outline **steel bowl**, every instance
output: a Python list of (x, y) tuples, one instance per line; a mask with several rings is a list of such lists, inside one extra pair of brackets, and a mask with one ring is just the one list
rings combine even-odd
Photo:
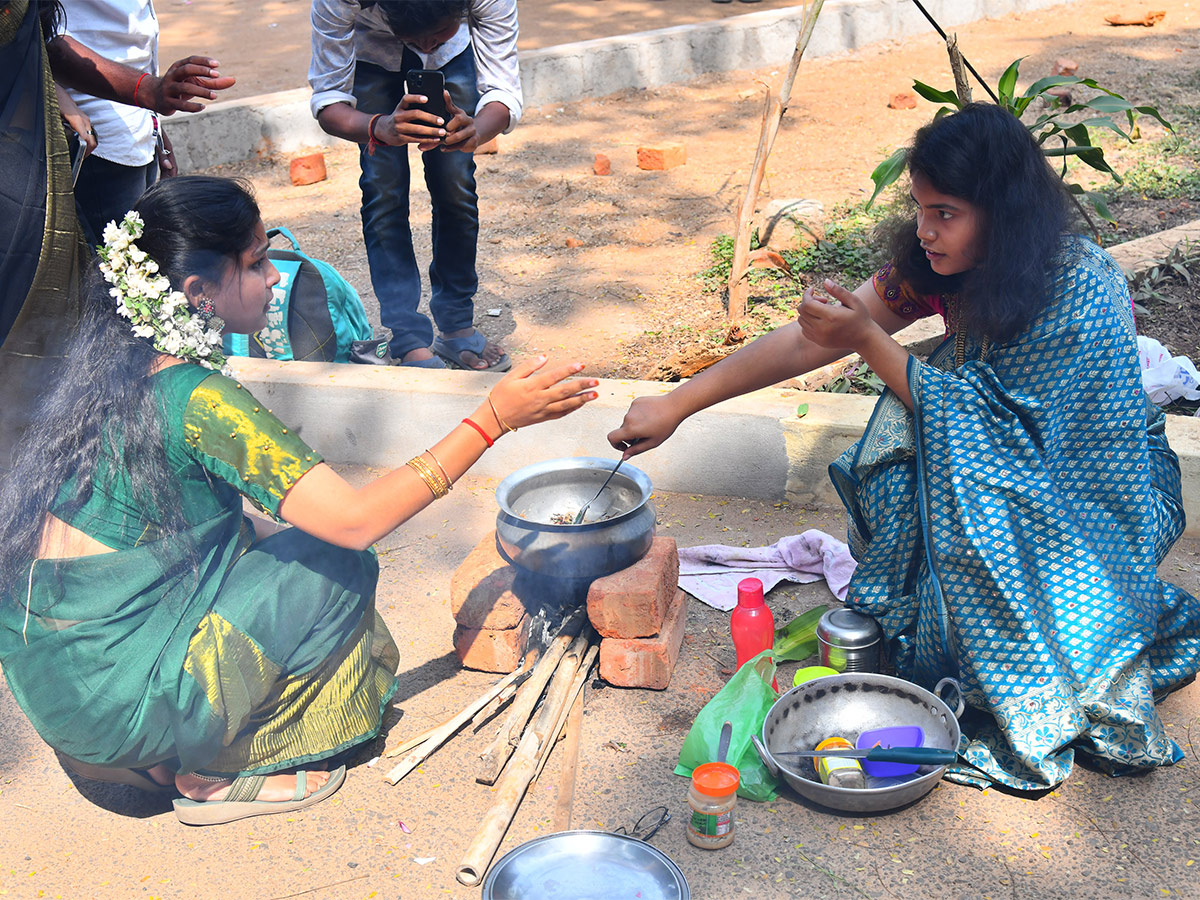
[(643, 900), (690, 900), (690, 890), (682, 871), (669, 857), (651, 845), (631, 836), (599, 831), (565, 831), (529, 841), (507, 852), (487, 875), (482, 888), (482, 900), (610, 900), (617, 897), (637, 897)]
[(598, 578), (621, 570), (642, 559), (654, 539), (656, 514), (650, 498), (653, 489), (645, 472), (625, 463), (589, 509), (586, 523), (555, 524), (554, 517), (570, 519), (594, 496), (613, 469), (614, 460), (585, 457), (550, 459), (524, 467), (505, 478), (495, 490), (500, 511), (497, 517), (497, 540), (501, 554), (511, 563), (538, 574), (566, 578)]
[[(820, 741), (838, 735), (854, 743), (862, 732), (893, 726), (916, 725), (925, 731), (924, 747), (957, 749), (961, 732), (957, 718), (964, 708), (957, 682), (944, 678), (932, 692), (903, 679), (877, 674), (857, 672), (817, 678), (790, 689), (774, 704), (764, 720), (761, 739), (754, 737), (754, 744), (769, 771), (783, 777), (789, 786), (804, 798), (834, 810), (853, 813), (867, 813), (899, 808), (925, 796), (943, 776), (946, 766), (923, 765), (910, 775), (884, 779), (867, 776), (865, 790), (826, 785), (819, 780), (811, 760), (776, 756), (779, 751), (813, 750)], [(954, 688), (958, 706), (953, 711), (939, 695), (947, 687)]]

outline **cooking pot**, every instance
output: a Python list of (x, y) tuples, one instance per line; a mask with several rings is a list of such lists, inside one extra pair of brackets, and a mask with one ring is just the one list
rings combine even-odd
[(505, 478), (497, 488), (497, 541), (501, 554), (511, 563), (541, 575), (575, 579), (603, 577), (626, 568), (645, 556), (654, 538), (656, 514), (651, 499), (651, 482), (643, 471), (625, 463), (590, 508), (587, 522), (576, 525), (570, 519), (598, 491), (613, 469), (613, 460), (587, 457), (551, 459), (524, 467)]
[[(838, 735), (854, 744), (861, 732), (909, 724), (924, 729), (924, 746), (957, 750), (960, 734), (958, 719), (965, 707), (957, 681), (943, 678), (932, 692), (903, 679), (873, 673), (847, 673), (817, 678), (794, 687), (778, 699), (765, 717), (761, 738), (754, 736), (753, 742), (767, 768), (805, 798), (826, 807), (844, 812), (865, 813), (893, 809), (918, 800), (931, 790), (944, 774), (945, 766), (922, 765), (911, 775), (883, 779), (867, 776), (865, 790), (822, 784), (810, 759), (775, 757), (776, 752), (814, 749), (821, 740)], [(957, 699), (956, 708), (952, 710), (940, 695), (945, 688), (952, 688)]]

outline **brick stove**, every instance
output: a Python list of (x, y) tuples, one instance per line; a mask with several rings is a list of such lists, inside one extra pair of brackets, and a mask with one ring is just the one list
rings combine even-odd
[(686, 619), (686, 595), (678, 587), (677, 545), (672, 538), (656, 537), (646, 555), (636, 563), (616, 573), (589, 581), (539, 576), (508, 563), (498, 552), (495, 531), (483, 539), (454, 573), (451, 583), (451, 610), (455, 620), (454, 645), (461, 663), (468, 668), (494, 672), (515, 671), (528, 645), (545, 643), (554, 626), (573, 610), (585, 605), (592, 625), (602, 638), (599, 657), (601, 678), (616, 686), (666, 689), (680, 651)]

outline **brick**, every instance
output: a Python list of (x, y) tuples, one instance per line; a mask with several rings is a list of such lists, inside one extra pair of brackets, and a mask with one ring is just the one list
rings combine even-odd
[(593, 166), (593, 174), (599, 176), (606, 176), (611, 175), (611, 161), (609, 157), (602, 153), (596, 153)]
[(593, 581), (587, 593), (587, 610), (590, 621), (600, 635), (607, 638), (639, 638), (658, 634), (677, 587), (679, 567), (676, 542), (673, 538), (656, 537), (646, 555), (636, 563), (620, 571)]
[(1072, 59), (1066, 58), (1058, 58), (1052, 65), (1050, 75), (1075, 76), (1078, 70), (1078, 63)]
[(637, 147), (637, 163), (639, 168), (645, 170), (665, 170), (686, 165), (686, 147), (683, 143), (673, 142), (669, 142), (654, 146)]
[(615, 686), (663, 690), (668, 687), (680, 651), (686, 623), (686, 596), (682, 590), (676, 590), (660, 633), (654, 637), (633, 639), (605, 638), (601, 641), (599, 657), (601, 679)]
[(508, 673), (515, 670), (523, 657), (528, 641), (531, 619), (527, 613), (516, 627), (505, 629), (478, 629), (457, 625), (454, 634), (455, 651), (463, 667), (487, 672)]
[(290, 164), (290, 179), (293, 185), (299, 186), (311, 184), (325, 180), (327, 176), (327, 172), (323, 153), (316, 153), (293, 159)]
[(526, 606), (514, 590), (514, 582), (518, 574), (517, 568), (509, 564), (498, 552), (494, 530), (476, 546), (454, 573), (451, 579), (450, 602), (452, 614), (457, 624), (470, 628), (501, 630), (515, 627), (527, 613)]
[(474, 152), (477, 155), (493, 155), (499, 153), (499, 145), (498, 138), (492, 138), (492, 139), (480, 145), (478, 145)]

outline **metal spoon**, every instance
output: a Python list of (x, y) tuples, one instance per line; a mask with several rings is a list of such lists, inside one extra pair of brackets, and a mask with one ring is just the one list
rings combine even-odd
[(582, 507), (575, 516), (572, 524), (576, 525), (581, 524), (588, 509), (603, 492), (624, 461), (624, 456), (617, 463), (594, 496), (586, 503)]

